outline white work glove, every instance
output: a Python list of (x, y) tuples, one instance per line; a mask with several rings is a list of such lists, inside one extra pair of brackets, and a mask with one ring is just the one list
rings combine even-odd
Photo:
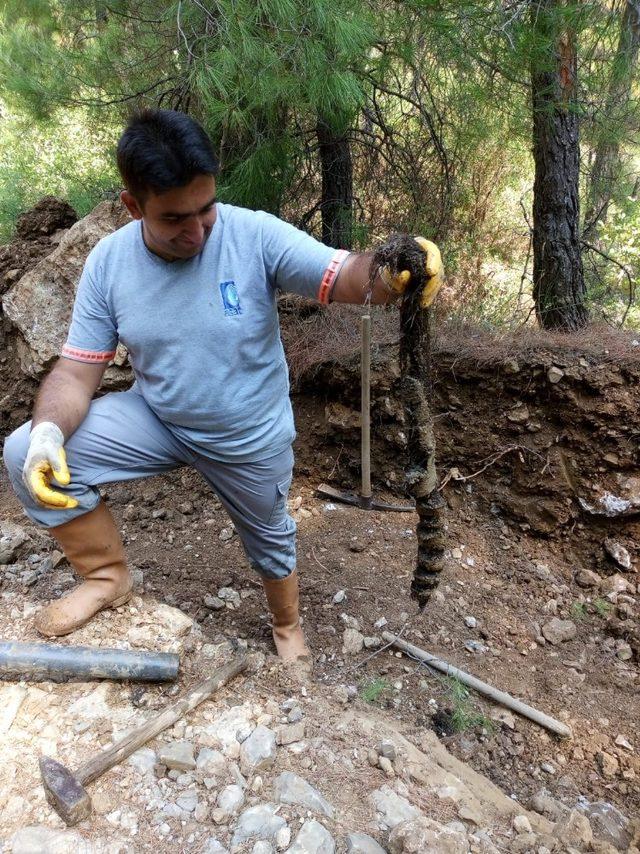
[(64, 434), (54, 422), (41, 422), (31, 430), (29, 447), (22, 474), (23, 480), (31, 496), (40, 504), (50, 508), (69, 509), (77, 507), (77, 500), (51, 488), (50, 484), (53, 477), (60, 485), (67, 486), (71, 480), (64, 449)]
[[(434, 243), (422, 237), (418, 236), (414, 238), (424, 253), (424, 265), (426, 280), (421, 296), (420, 305), (423, 309), (430, 308), (444, 280), (444, 271), (440, 251)], [(403, 270), (394, 274), (387, 265), (380, 270), (380, 275), (384, 283), (397, 294), (403, 294), (409, 285), (411, 278), (410, 270)]]

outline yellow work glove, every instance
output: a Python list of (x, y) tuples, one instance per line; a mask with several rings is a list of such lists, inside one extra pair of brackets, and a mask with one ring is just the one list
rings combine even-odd
[[(425, 269), (427, 280), (421, 296), (420, 304), (423, 309), (431, 306), (443, 282), (444, 274), (440, 251), (434, 243), (422, 237), (415, 237), (416, 241), (425, 253)], [(404, 270), (394, 274), (387, 266), (380, 270), (380, 275), (387, 286), (400, 295), (404, 293), (411, 279), (411, 274), (409, 270)]]
[(77, 500), (51, 488), (50, 484), (53, 477), (61, 485), (66, 486), (71, 482), (64, 449), (64, 435), (58, 426), (52, 422), (41, 422), (31, 430), (29, 447), (22, 474), (23, 480), (31, 496), (39, 503), (49, 508), (62, 509), (71, 509), (78, 506)]

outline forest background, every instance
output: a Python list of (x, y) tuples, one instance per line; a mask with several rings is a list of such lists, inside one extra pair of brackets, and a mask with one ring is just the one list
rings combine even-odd
[(448, 275), (442, 303), (450, 317), (503, 329), (538, 324), (549, 329), (572, 331), (598, 321), (634, 329), (640, 328), (640, 299), (635, 292), (640, 268), (640, 175), (638, 75), (640, 1), (490, 0), (484, 3), (441, 0), (161, 0), (0, 0), (0, 240), (9, 241), (18, 215), (47, 193), (68, 200), (81, 216), (120, 190), (113, 149), (126, 117), (135, 106), (154, 105), (189, 111), (208, 129), (220, 154), (219, 200), (271, 211), (335, 246), (365, 250), (398, 230), (423, 235), (441, 245)]

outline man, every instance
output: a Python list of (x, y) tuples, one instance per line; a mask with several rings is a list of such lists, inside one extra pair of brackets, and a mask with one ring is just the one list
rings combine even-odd
[[(260, 574), (271, 613), (275, 645), (281, 658), (288, 663), (309, 655), (299, 621), (297, 574), (295, 570), (295, 524), (287, 512), (287, 498), (292, 476), (294, 425), (288, 390), (288, 374), (278, 326), (276, 291), (289, 291), (320, 300), (362, 304), (368, 294), (370, 255), (333, 250), (273, 216), (216, 202), (217, 160), (205, 131), (189, 116), (175, 111), (145, 110), (131, 120), (118, 143), (117, 162), (126, 189), (120, 196), (134, 220), (98, 243), (87, 259), (78, 288), (69, 333), (60, 358), (40, 388), (31, 422), (16, 430), (5, 442), (4, 458), (14, 487), (30, 519), (49, 529), (84, 583), (36, 614), (35, 625), (47, 637), (66, 635), (88, 622), (99, 611), (126, 603), (132, 588), (120, 534), (98, 491), (100, 484), (149, 476), (188, 464), (200, 472), (218, 496), (233, 521), (252, 567)], [(119, 340), (127, 346), (136, 381), (131, 389), (92, 400)], [(411, 277), (406, 270), (394, 276), (386, 269), (374, 284), (370, 301), (383, 304), (402, 293)], [(428, 304), (442, 280), (437, 247), (421, 239), (430, 278), (422, 301)]]

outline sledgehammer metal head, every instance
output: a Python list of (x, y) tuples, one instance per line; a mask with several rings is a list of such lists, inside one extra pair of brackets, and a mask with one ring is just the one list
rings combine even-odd
[(52, 758), (42, 756), (39, 761), (40, 771), (47, 800), (68, 826), (74, 825), (90, 816), (91, 810), (91, 801), (90, 796), (72, 772), (63, 765)]

